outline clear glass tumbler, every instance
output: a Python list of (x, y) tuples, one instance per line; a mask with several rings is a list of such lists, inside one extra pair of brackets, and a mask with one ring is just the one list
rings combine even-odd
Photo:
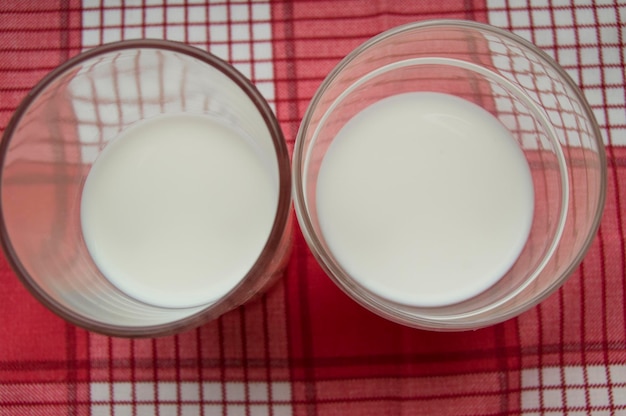
[[(374, 37), (348, 55), (327, 77), (316, 93), (305, 114), (296, 142), (293, 161), (296, 212), (306, 239), (314, 255), (333, 281), (351, 297), (365, 307), (386, 318), (413, 327), (446, 331), (473, 329), (497, 323), (515, 316), (537, 304), (562, 285), (583, 258), (597, 231), (604, 205), (606, 181), (606, 161), (601, 136), (590, 107), (573, 81), (549, 56), (518, 36), (487, 25), (466, 21), (441, 20), (420, 22), (397, 27)], [(477, 105), (495, 117), (511, 134), (529, 166), (534, 194), (534, 211), (528, 239), (510, 269), (494, 284), (479, 294), (455, 303), (433, 306), (418, 306), (395, 300), (368, 289), (346, 270), (330, 247), (320, 224), (317, 189), (320, 167), (329, 148), (342, 128), (362, 110), (388, 97), (409, 92), (432, 92), (456, 96)], [(476, 245), (485, 236), (476, 236)]]
[[(289, 154), (278, 123), (271, 109), (250, 81), (224, 61), (199, 49), (175, 42), (151, 40), (138, 40), (108, 44), (82, 53), (55, 69), (36, 85), (20, 105), (5, 131), (0, 151), (0, 205), (2, 245), (11, 265), (22, 282), (38, 300), (61, 317), (87, 329), (115, 336), (141, 337), (158, 336), (179, 332), (204, 323), (245, 302), (264, 289), (278, 278), (287, 263), (291, 240), (291, 188)], [(155, 116), (181, 113), (211, 116), (239, 131), (250, 139), (266, 161), (277, 191), (276, 212), (265, 246), (251, 268), (227, 294), (210, 303), (192, 307), (161, 307), (142, 302), (124, 293), (106, 279), (94, 262), (87, 248), (81, 227), (80, 206), (82, 189), (91, 167), (108, 143), (130, 125)], [(212, 251), (206, 255), (221, 255)], [(229, 178), (223, 178), (226, 187)]]

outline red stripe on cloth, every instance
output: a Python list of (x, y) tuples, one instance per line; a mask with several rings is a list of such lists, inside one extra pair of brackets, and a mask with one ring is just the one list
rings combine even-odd
[(11, 0), (0, 2), (0, 84), (0, 129), (4, 129), (14, 109), (30, 89), (48, 72), (60, 63), (79, 52), (81, 32), (80, 0), (59, 0), (46, 2)]
[(361, 2), (352, 0), (339, 3), (331, 1), (312, 1), (288, 2), (273, 4), (273, 39), (275, 74), (279, 118), (282, 124), (288, 143), (293, 144), (300, 120), (313, 94), (324, 78), (340, 60), (359, 45), (374, 35), (398, 25), (420, 20), (440, 18), (463, 19), (486, 21), (485, 3), (479, 0), (471, 1), (458, 0), (447, 2), (387, 2), (382, 5), (375, 2)]
[[(272, 381), (282, 382), (288, 379), (284, 299), (284, 290), (281, 284), (259, 300), (197, 330), (176, 336), (150, 340), (136, 340), (116, 339), (94, 334), (87, 334), (53, 316), (42, 307), (15, 282), (16, 294), (14, 303), (3, 303), (3, 318), (7, 324), (3, 327), (15, 334), (24, 336), (14, 342), (0, 345), (0, 352), (13, 351), (13, 356), (4, 353), (0, 358), (0, 371), (4, 371), (7, 380), (35, 381), (39, 378), (61, 380), (66, 383), (65, 396), (58, 401), (68, 403), (60, 414), (72, 414), (73, 405), (88, 403), (89, 389), (85, 398), (74, 380), (86, 380), (103, 389), (108, 399), (98, 403), (98, 411), (104, 411), (121, 401), (124, 406), (132, 406), (135, 412), (144, 404), (136, 402), (140, 393), (135, 383), (153, 386), (150, 402), (157, 405), (165, 401), (170, 405), (181, 405), (190, 402), (183, 397), (185, 383), (202, 381), (243, 382), (261, 382), (270, 387)], [(20, 79), (32, 68), (45, 72), (64, 60), (59, 58), (45, 65), (31, 56), (18, 64)], [(100, 12), (100, 27), (91, 30), (98, 30), (100, 41), (110, 34), (104, 26), (111, 14), (119, 12), (121, 8), (104, 4), (96, 9)], [(33, 344), (32, 360), (23, 347), (32, 343), (23, 341), (37, 331), (48, 339), (48, 343)], [(18, 306), (25, 301), (33, 314), (20, 313), (23, 320), (17, 319), (9, 312), (19, 310)], [(207, 13), (217, 13), (219, 7), (231, 8), (229, 1), (204, 7)], [(167, 5), (162, 8), (154, 8), (167, 20), (173, 15), (169, 12), (179, 7)], [(222, 405), (230, 403), (227, 385), (223, 383), (224, 391)], [(250, 394), (245, 393), (236, 406), (248, 405)], [(117, 394), (126, 388), (126, 383), (130, 383), (130, 396)], [(41, 204), (42, 209), (52, 205), (54, 195), (49, 195), (51, 201)], [(78, 26), (76, 50), (80, 49), (80, 26)], [(198, 383), (199, 397), (205, 396), (202, 383)], [(259, 10), (257, 4), (249, 3), (247, 10)], [(5, 48), (8, 54), (15, 55), (14, 46)], [(74, 5), (72, 9), (80, 17), (80, 5)], [(57, 45), (52, 50), (58, 55), (63, 48)], [(231, 22), (227, 20), (219, 24), (229, 28)], [(26, 46), (33, 47), (33, 39), (29, 38)], [(232, 40), (219, 40), (225, 45), (230, 45)], [(0, 388), (0, 409), (4, 410)], [(11, 111), (15, 108), (17, 104), (5, 106)], [(240, 8), (241, 4), (232, 4), (233, 8)], [(72, 32), (56, 29), (67, 35)], [(249, 26), (250, 18), (242, 22)], [(8, 81), (0, 86), (9, 85)], [(38, 30), (42, 34), (49, 32)]]
[[(4, 336), (0, 346), (0, 393), (3, 414), (24, 414), (35, 411), (44, 414), (89, 414), (89, 388), (86, 382), (89, 376), (88, 338), (86, 332), (66, 323), (43, 308), (28, 294), (8, 267), (3, 257), (0, 261), (0, 285), (3, 297), (0, 303), (0, 324)], [(80, 15), (79, 2), (74, 0), (44, 2), (11, 0), (0, 3), (0, 103), (0, 129), (4, 129), (16, 107), (26, 94), (48, 71), (78, 52), (80, 48)], [(43, 194), (51, 199), (40, 208), (54, 213), (52, 208), (58, 202), (54, 194)], [(22, 201), (32, 208), (32, 201)], [(12, 391), (12, 397), (5, 396)]]
[[(582, 411), (602, 410), (614, 414), (623, 402), (623, 390), (609, 370), (611, 365), (626, 363), (626, 309), (624, 305), (626, 297), (624, 226), (624, 191), (626, 183), (626, 162), (624, 149), (611, 144), (619, 142), (621, 125), (609, 120), (614, 111), (624, 111), (624, 107), (609, 102), (608, 91), (620, 90), (620, 94), (624, 94), (624, 13), (620, 11), (618, 3), (596, 2), (578, 6), (560, 5), (550, 1), (534, 2), (532, 8), (522, 3), (502, 2), (503, 7), (489, 9), (496, 22), (505, 28), (526, 36), (532, 41), (549, 52), (572, 74), (589, 98), (604, 134), (610, 144), (607, 148), (608, 167), (607, 198), (602, 224), (597, 237), (582, 264), (556, 295), (549, 298), (538, 307), (519, 317), (523, 368), (539, 368), (538, 386), (522, 391), (539, 406), (531, 410)], [(575, 391), (566, 389), (573, 368), (582, 370), (582, 380)], [(544, 370), (558, 372), (559, 378), (555, 380), (542, 376)], [(619, 61), (604, 51), (621, 50)], [(621, 76), (615, 77), (611, 67), (622, 68)], [(598, 397), (607, 397), (602, 405), (598, 405)], [(614, 397), (613, 388), (620, 391), (620, 397)], [(589, 369), (600, 369), (602, 377), (597, 374)], [(580, 192), (574, 186), (571, 192), (575, 195)], [(606, 77), (608, 73), (613, 74), (610, 80)]]
[[(335, 287), (312, 257), (301, 234), (297, 233), (294, 250), (287, 278), (287, 296), (291, 373), (295, 414), (357, 414), (364, 415), (448, 413), (462, 408), (471, 414), (519, 413), (519, 346), (515, 321), (478, 331), (459, 334), (436, 333), (409, 329), (382, 319), (360, 307)], [(273, 9), (275, 71), (278, 115), (289, 143), (293, 145), (300, 121), (311, 98), (323, 79), (342, 58), (365, 40), (389, 28), (412, 21), (434, 18), (461, 18), (486, 21), (484, 3), (455, 1), (434, 3), (388, 3), (385, 8), (372, 3), (343, 3), (339, 8), (335, 2), (299, 2), (276, 5)], [(449, 380), (458, 380), (474, 373), (480, 383), (433, 383), (434, 377), (452, 375)], [(367, 386), (392, 386), (375, 393), (351, 396), (353, 392), (364, 390)], [(327, 391), (335, 397), (325, 398), (326, 386), (332, 386), (333, 379), (337, 383)], [(407, 383), (413, 383), (411, 389), (400, 391)], [(376, 377), (378, 381), (369, 381), (366, 377)]]

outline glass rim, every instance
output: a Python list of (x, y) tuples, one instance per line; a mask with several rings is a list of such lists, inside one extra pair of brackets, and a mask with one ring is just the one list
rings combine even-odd
[[(511, 318), (538, 304), (559, 288), (584, 258), (592, 243), (600, 225), (606, 198), (607, 159), (600, 130), (592, 110), (579, 87), (561, 66), (545, 52), (532, 43), (513, 33), (487, 24), (466, 20), (444, 19), (436, 19), (409, 23), (392, 28), (369, 39), (356, 48), (336, 65), (323, 81), (312, 98), (302, 120), (295, 142), (292, 164), (293, 191), (295, 212), (304, 236), (314, 256), (329, 277), (350, 297), (366, 308), (393, 321), (406, 325), (441, 330), (465, 330), (488, 326)], [(465, 322), (456, 323), (455, 320), (477, 316), (495, 306), (491, 305), (465, 313), (440, 317), (420, 315), (415, 317), (400, 313), (379, 302), (370, 302), (367, 290), (363, 288), (349, 276), (343, 276), (342, 269), (336, 276), (334, 264), (325, 258), (331, 257), (321, 242), (311, 221), (303, 187), (304, 181), (302, 174), (305, 164), (305, 139), (313, 114), (327, 90), (341, 72), (365, 51), (375, 47), (385, 40), (410, 31), (432, 28), (446, 28), (465, 28), (490, 33), (509, 40), (518, 46), (529, 50), (542, 59), (545, 64), (555, 71), (570, 89), (583, 107), (583, 111), (592, 124), (593, 138), (597, 144), (600, 169), (599, 197), (591, 228), (579, 251), (567, 269), (549, 286), (542, 292), (527, 301), (515, 305), (491, 319), (475, 321), (469, 325)]]
[[(224, 303), (225, 299), (251, 277), (269, 268), (275, 253), (283, 239), (284, 232), (288, 225), (292, 200), (291, 168), (288, 148), (280, 124), (266, 100), (252, 82), (232, 65), (211, 53), (187, 44), (174, 41), (155, 39), (138, 39), (107, 43), (82, 52), (60, 64), (49, 72), (33, 86), (16, 108), (3, 133), (0, 145), (0, 245), (14, 273), (30, 293), (47, 308), (62, 318), (76, 325), (91, 331), (111, 336), (136, 338), (165, 336), (179, 332), (183, 329), (195, 326), (205, 321), (207, 312)], [(113, 325), (85, 317), (58, 303), (37, 285), (21, 262), (14, 249), (7, 229), (3, 207), (3, 182), (5, 162), (12, 138), (25, 113), (47, 87), (74, 68), (84, 63), (111, 53), (127, 50), (138, 50), (151, 49), (182, 54), (216, 69), (235, 83), (246, 95), (255, 106), (263, 120), (271, 137), (275, 156), (278, 175), (278, 185), (277, 206), (272, 227), (262, 251), (253, 266), (232, 290), (221, 299), (188, 316), (168, 323), (145, 326), (133, 326)]]

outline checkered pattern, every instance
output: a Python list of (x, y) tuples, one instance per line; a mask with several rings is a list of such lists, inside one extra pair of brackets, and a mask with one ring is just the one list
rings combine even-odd
[[(233, 64), (239, 71), (253, 82), (271, 106), (275, 107), (271, 38), (270, 5), (267, 1), (226, 3), (222, 2), (191, 2), (187, 4), (166, 4), (162, 1), (151, 1), (144, 5), (123, 4), (118, 1), (105, 0), (101, 1), (83, 0), (82, 5), (82, 49), (86, 50), (104, 43), (143, 38), (164, 39), (186, 43), (208, 51)], [(103, 144), (104, 138), (113, 137), (122, 127), (123, 120), (117, 119), (118, 113), (115, 109), (121, 93), (115, 79), (105, 80), (93, 80), (91, 85), (80, 90), (84, 96), (74, 98), (74, 111), (77, 116), (79, 137), (82, 142), (80, 152), (83, 160), (93, 162)], [(164, 90), (175, 90), (182, 87), (161, 78), (159, 82)], [(142, 97), (143, 101), (150, 102), (152, 97)], [(152, 101), (161, 104), (156, 96)], [(107, 111), (107, 106), (112, 107), (114, 111)], [(154, 66), (148, 63), (147, 68)]]
[(273, 414), (277, 416), (292, 415), (290, 384), (285, 382), (251, 382), (247, 383), (237, 382), (183, 382), (179, 383), (169, 382), (114, 382), (112, 383), (91, 383), (90, 399), (93, 404), (92, 415), (131, 414), (151, 416), (157, 414), (179, 414), (192, 416), (204, 413), (210, 415), (216, 414), (243, 415), (249, 414), (256, 416)]
[(160, 0), (133, 1), (123, 2), (118, 0), (82, 0), (82, 49), (88, 49), (98, 45), (122, 40), (148, 38), (157, 39), (164, 39), (186, 43), (209, 51), (217, 56), (230, 62), (248, 78), (250, 78), (272, 106), (274, 102), (271, 14), (271, 7), (269, 1), (239, 1), (235, 2), (190, 0), (192, 1), (167, 2)]
[(582, 89), (595, 114), (606, 141), (616, 145), (626, 145), (626, 120), (624, 87), (625, 83), (624, 58), (624, 44), (626, 36), (623, 29), (626, 18), (626, 3), (622, 1), (606, 1), (576, 0), (572, 8), (569, 1), (531, 0), (528, 4), (505, 0), (487, 0), (489, 23), (510, 30), (535, 44), (556, 59)]
[(527, 4), (496, 0), (487, 0), (489, 23), (512, 31), (537, 45), (558, 61), (581, 88), (592, 108), (602, 131), (609, 158), (609, 184), (607, 206), (597, 241), (583, 264), (564, 288), (542, 305), (519, 318), (520, 328), (539, 329), (537, 335), (522, 337), (521, 378), (521, 407), (527, 415), (560, 414), (586, 414), (601, 415), (626, 414), (626, 399), (623, 337), (625, 321), (623, 308), (624, 296), (625, 244), (624, 203), (625, 159), (626, 131), (625, 48), (626, 2), (576, 1), (572, 7), (569, 2), (534, 0)]
[(273, 106), (291, 147), (304, 111), (317, 87), (337, 62), (367, 38), (398, 24), (431, 18), (458, 18), (488, 22), (515, 32), (539, 45), (558, 60), (579, 84), (592, 106), (603, 131), (609, 163), (607, 205), (600, 232), (586, 259), (563, 288), (539, 306), (513, 320), (486, 329), (464, 333), (432, 333), (401, 327), (363, 310), (335, 287), (312, 257), (298, 232), (286, 278), (265, 296), (198, 329), (177, 336), (144, 340), (116, 339), (86, 332), (60, 320), (42, 307), (19, 285), (4, 259), (0, 257), (0, 327), (4, 336), (0, 344), (0, 414), (211, 415), (423, 415), (442, 414), (493, 415), (626, 414), (626, 219), (626, 126), (625, 83), (626, 3), (622, 0), (528, 0), (457, 0), (442, 2), (327, 1), (269, 2), (262, 1), (134, 0), (56, 0), (45, 2), (7, 0), (0, 3), (0, 129), (4, 129), (17, 104), (46, 72), (82, 50), (113, 40), (150, 37), (178, 40), (206, 49), (231, 62), (252, 79)]
[[(587, 122), (584, 110), (580, 104), (568, 97), (569, 87), (558, 78), (554, 70), (540, 61), (535, 54), (524, 51), (494, 36), (487, 36), (493, 69), (505, 78), (520, 85), (528, 97), (545, 112), (558, 141), (570, 147), (595, 148), (593, 126)], [(495, 105), (499, 118), (510, 131), (521, 138), (522, 146), (526, 149), (551, 149), (550, 140), (542, 132), (542, 128), (536, 124), (531, 109), (499, 85), (493, 85), (490, 90), (494, 95)]]
[(595, 415), (608, 414), (606, 415), (626, 414), (626, 365), (591, 365), (586, 367), (580, 366), (550, 367), (539, 369), (527, 369), (522, 371), (522, 386), (521, 407), (525, 415), (537, 415), (552, 412), (566, 412), (571, 415), (585, 415), (590, 413)]

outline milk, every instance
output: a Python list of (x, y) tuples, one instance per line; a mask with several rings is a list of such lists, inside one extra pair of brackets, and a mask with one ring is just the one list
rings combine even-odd
[(317, 183), (316, 206), (323, 238), (339, 265), (355, 280), (374, 294), (404, 305), (431, 307), (453, 304), (480, 294), (499, 280), (513, 264), (527, 240), (533, 216), (534, 195), (530, 171), (523, 154), (511, 135), (491, 114), (468, 101), (444, 94), (420, 92), (402, 94), (383, 99), (360, 112), (341, 129), (323, 158)]
[(92, 167), (84, 185), (81, 201), (81, 223), (85, 243), (97, 267), (112, 284), (133, 298), (152, 305), (173, 308), (191, 307), (216, 302), (239, 283), (256, 261), (268, 238), (277, 208), (278, 186), (276, 162), (263, 156), (250, 140), (237, 131), (207, 116), (178, 114), (145, 120), (129, 127), (105, 148)]

